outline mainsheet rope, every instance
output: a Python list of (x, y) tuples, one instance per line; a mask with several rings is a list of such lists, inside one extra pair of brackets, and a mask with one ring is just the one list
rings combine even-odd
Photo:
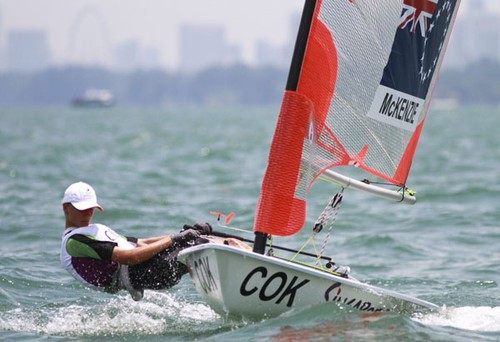
[(316, 265), (319, 265), (320, 259), (324, 252), (329, 239), (341, 205), (343, 197), (344, 187), (342, 187), (340, 191), (332, 197), (328, 204), (318, 218), (313, 229), (314, 236), (316, 236), (324, 227), (328, 225), (328, 230), (319, 253), (316, 261)]

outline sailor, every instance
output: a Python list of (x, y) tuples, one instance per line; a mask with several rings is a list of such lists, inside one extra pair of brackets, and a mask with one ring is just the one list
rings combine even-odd
[(62, 239), (61, 252), (60, 257), (62, 266), (75, 278), (95, 289), (111, 293), (116, 293), (122, 289), (128, 290), (134, 300), (142, 299), (144, 289), (165, 289), (176, 285), (188, 271), (186, 266), (177, 260), (177, 255), (183, 248), (210, 241), (205, 238), (213, 230), (208, 223), (190, 225), (185, 225), (180, 233), (156, 237), (146, 238), (126, 237), (119, 234), (112, 229), (102, 224), (90, 223), (95, 209), (104, 210), (97, 202), (96, 194), (92, 186), (83, 182), (78, 182), (70, 185), (66, 190), (62, 202), (65, 219), (65, 229)]

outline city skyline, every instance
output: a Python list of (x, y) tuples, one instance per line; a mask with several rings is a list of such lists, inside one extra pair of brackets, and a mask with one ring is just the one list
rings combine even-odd
[(214, 0), (209, 2), (202, 0), (191, 0), (187, 2), (179, 2), (156, 0), (139, 1), (135, 0), (110, 0), (106, 1), (88, 0), (73, 0), (69, 2), (54, 0), (22, 0), (10, 1), (0, 0), (0, 48), (5, 49), (8, 32), (15, 30), (42, 30), (46, 32), (54, 65), (62, 65), (83, 60), (96, 61), (100, 64), (109, 65), (112, 61), (114, 48), (133, 41), (143, 47), (157, 49), (161, 56), (161, 65), (165, 68), (177, 68), (180, 63), (180, 57), (178, 52), (180, 48), (179, 35), (181, 25), (189, 24), (208, 25), (222, 25), (226, 31), (228, 43), (241, 45), (243, 60), (251, 64), (254, 53), (254, 47), (257, 41), (263, 40), (276, 45), (284, 44), (289, 38), (289, 18), (296, 12), (301, 12), (304, 0), (254, 0), (250, 2), (236, 2), (229, 0)]
[[(21, 32), (45, 32), (52, 66), (62, 66), (70, 64), (97, 65), (118, 68), (117, 61), (121, 60), (123, 66), (146, 65), (174, 70), (180, 68), (185, 57), (182, 53), (182, 27), (196, 26), (200, 28), (207, 27), (221, 31), (226, 46), (232, 46), (239, 56), (231, 58), (252, 66), (269, 57), (258, 55), (265, 51), (278, 51), (293, 42), (303, 0), (254, 0), (251, 5), (242, 3), (239, 7), (229, 0), (214, 0), (209, 7), (204, 0), (192, 0), (187, 3), (175, 4), (151, 0), (143, 2), (142, 10), (132, 15), (141, 3), (135, 0), (111, 0), (104, 2), (75, 0), (68, 3), (55, 0), (18, 0), (14, 3), (0, 0), (0, 57), (1, 67), (6, 68), (8, 54), (6, 50), (9, 35)], [(467, 37), (463, 26), (471, 23), (461, 22), (462, 16), (483, 11), (490, 18), (494, 13), (498, 18), (500, 11), (500, 2), (489, 0), (473, 0), (463, 0), (456, 31), (461, 37)], [(33, 12), (38, 12), (32, 6), (48, 6), (49, 11), (57, 2), (58, 6), (54, 13), (30, 19), (28, 8)], [(500, 53), (497, 40), (491, 44), (497, 57)], [(151, 18), (149, 26), (139, 19)], [(50, 19), (59, 12), (60, 20)], [(159, 43), (155, 42), (158, 34), (163, 35)], [(452, 35), (451, 47), (458, 45), (454, 40)], [(163, 16), (166, 20), (152, 20)], [(257, 20), (258, 24), (248, 25)], [(110, 9), (114, 9), (115, 13), (111, 14)], [(133, 16), (136, 21), (129, 21)], [(128, 61), (124, 56), (131, 56)], [(135, 29), (142, 25), (141, 30)]]

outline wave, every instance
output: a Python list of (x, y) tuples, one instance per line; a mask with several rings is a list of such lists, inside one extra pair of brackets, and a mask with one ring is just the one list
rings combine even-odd
[(467, 330), (482, 332), (500, 332), (500, 307), (489, 307), (485, 306), (477, 307), (465, 306), (467, 307), (448, 308), (444, 308), (438, 312), (419, 315), (414, 317), (415, 320), (425, 325), (444, 326)]
[(46, 305), (35, 310), (31, 309), (18, 308), (4, 312), (0, 318), (0, 331), (14, 331), (35, 334), (80, 337), (167, 335), (175, 336), (182, 335), (194, 336), (213, 333), (214, 325), (218, 329), (229, 329), (233, 327), (231, 322), (224, 321), (205, 304), (188, 302), (173, 295), (150, 291), (148, 291), (147, 296), (141, 302), (135, 302), (128, 296), (118, 296), (100, 306), (89, 303), (81, 303), (64, 306)]

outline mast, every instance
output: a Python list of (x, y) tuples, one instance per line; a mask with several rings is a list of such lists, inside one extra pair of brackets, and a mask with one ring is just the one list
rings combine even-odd
[(307, 45), (307, 42), (313, 18), (314, 12), (316, 6), (317, 0), (306, 0), (304, 6), (293, 54), (289, 73), (286, 86), (286, 90), (296, 91), (297, 89), (298, 83)]
[[(314, 13), (316, 6), (317, 0), (306, 0), (304, 6), (293, 54), (290, 68), (286, 85), (286, 90), (291, 91), (296, 91), (297, 89), (306, 49), (310, 30), (313, 20)], [(255, 237), (253, 249), (254, 253), (264, 254), (267, 240), (267, 233), (255, 232)]]

